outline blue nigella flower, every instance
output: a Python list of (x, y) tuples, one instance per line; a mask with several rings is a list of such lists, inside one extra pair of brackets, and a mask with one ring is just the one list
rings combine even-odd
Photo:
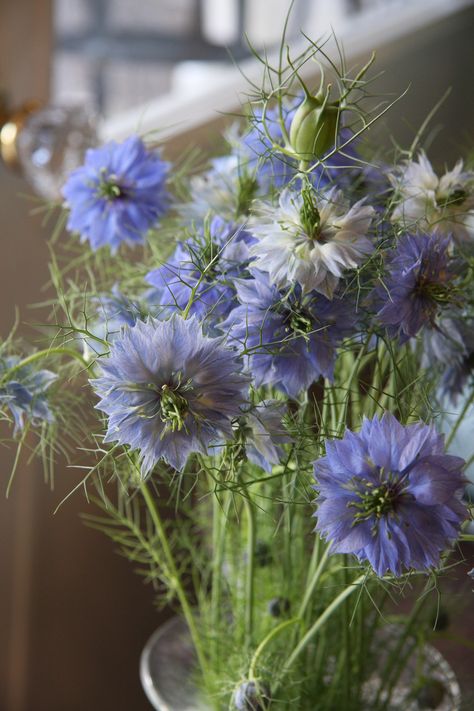
[(238, 157), (232, 154), (215, 158), (211, 163), (210, 169), (201, 174), (192, 176), (189, 183), (190, 201), (177, 206), (178, 211), (187, 223), (192, 224), (203, 222), (208, 215), (216, 215), (228, 221), (237, 222), (245, 220), (248, 215), (252, 200), (258, 195), (262, 195), (262, 189), (253, 171), (249, 170), (245, 165), (241, 165)]
[(464, 357), (457, 360), (453, 360), (446, 368), (441, 379), (440, 386), (441, 392), (449, 396), (452, 402), (456, 403), (459, 397), (466, 393), (472, 391), (474, 384), (474, 345), (471, 330), (470, 341), (470, 350), (466, 350)]
[(380, 577), (389, 572), (397, 576), (410, 569), (425, 570), (439, 564), (441, 554), (458, 536), (460, 525), (467, 515), (467, 509), (461, 501), (464, 484), (462, 472), (465, 460), (445, 453), (443, 436), (438, 434), (434, 428), (421, 422), (406, 426), (401, 425), (393, 415), (387, 413), (381, 418), (365, 419), (359, 434), (347, 431), (342, 440), (326, 443), (326, 456), (313, 463), (318, 493), (316, 529), (330, 542), (332, 553), (353, 553), (362, 561), (367, 560)]
[(447, 395), (453, 403), (457, 402), (458, 397), (471, 390), (474, 383), (474, 321), (470, 318), (452, 317), (448, 315), (439, 320), (433, 328), (424, 330), (422, 366), (426, 368), (431, 368), (435, 367), (443, 372), (440, 382), (440, 391), (442, 395)]
[(297, 173), (297, 163), (291, 158), (280, 153), (272, 146), (272, 142), (278, 146), (284, 146), (285, 140), (281, 123), (282, 121), (288, 134), (291, 122), (301, 98), (287, 106), (282, 104), (281, 111), (277, 106), (264, 111), (260, 108), (254, 108), (250, 117), (248, 130), (240, 137), (230, 137), (230, 141), (233, 146), (233, 154), (238, 157), (239, 164), (256, 177), (260, 185), (264, 186), (263, 192), (268, 193), (272, 187), (280, 188), (288, 184)]
[(234, 280), (243, 275), (250, 259), (247, 245), (255, 241), (246, 231), (218, 217), (214, 217), (203, 234), (187, 242), (179, 244), (171, 258), (162, 266), (148, 273), (146, 280), (154, 287), (148, 294), (149, 303), (161, 305), (171, 312), (185, 309), (191, 297), (193, 298), (189, 313), (198, 315), (201, 320), (209, 315), (213, 323), (223, 319), (236, 304)]
[[(139, 304), (133, 301), (120, 292), (118, 285), (114, 285), (110, 294), (104, 294), (93, 299), (96, 309), (96, 314), (87, 323), (88, 331), (98, 338), (109, 343), (119, 334), (124, 326), (134, 326), (136, 322), (142, 315), (142, 310)], [(89, 337), (84, 337), (83, 344), (84, 357), (87, 361), (92, 357), (102, 355), (108, 352), (108, 347), (99, 340)]]
[(47, 390), (56, 379), (58, 375), (48, 370), (37, 370), (33, 364), (27, 365), (14, 369), (20, 361), (19, 356), (0, 357), (0, 407), (5, 406), (9, 409), (15, 423), (15, 433), (23, 428), (25, 416), (33, 425), (43, 422), (53, 422), (54, 418), (48, 402), (48, 395)]
[(264, 400), (252, 409), (246, 412), (239, 420), (237, 430), (237, 441), (241, 441), (244, 448), (245, 454), (249, 461), (266, 471), (270, 472), (273, 466), (280, 462), (284, 454), (282, 445), (289, 442), (290, 438), (284, 428), (282, 420), (286, 412), (286, 407), (284, 403), (273, 400)]
[(267, 682), (263, 680), (251, 680), (243, 682), (238, 686), (233, 695), (233, 702), (237, 711), (266, 711), (270, 708), (271, 700), (271, 690)]
[(87, 150), (84, 165), (72, 172), (64, 186), (62, 192), (70, 212), (67, 225), (68, 230), (79, 233), (82, 241), (89, 241), (93, 251), (107, 245), (115, 254), (122, 242), (132, 246), (143, 244), (148, 230), (156, 225), (168, 208), (169, 198), (165, 185), (169, 166), (157, 155), (147, 149), (140, 138), (133, 136), (119, 144), (113, 141), (101, 147)]
[(248, 379), (242, 372), (234, 351), (225, 346), (222, 339), (211, 339), (203, 335), (201, 325), (195, 317), (185, 320), (176, 315), (167, 321), (158, 321), (150, 318), (145, 322), (139, 320), (133, 328), (126, 328), (113, 342), (109, 357), (101, 362), (102, 371), (100, 377), (90, 382), (101, 399), (96, 407), (109, 416), (106, 442), (118, 442), (140, 452), (142, 476), (146, 476), (161, 458), (177, 470), (183, 469), (190, 454), (194, 452), (206, 453), (213, 445), (222, 443), (223, 438), (231, 438), (233, 433), (232, 420), (240, 416), (246, 398)]
[(404, 235), (388, 256), (385, 275), (382, 282), (375, 290), (375, 297), (379, 307), (377, 316), (381, 324), (387, 327), (388, 334), (392, 337), (398, 336), (402, 343), (414, 336), (425, 326), (432, 326), (441, 309), (453, 300), (453, 283), (456, 277), (449, 253), (450, 239), (424, 234)]
[(254, 278), (237, 282), (236, 286), (238, 298), (241, 304), (232, 311), (220, 328), (229, 332), (230, 338), (247, 351), (246, 362), (257, 387), (264, 385), (274, 386), (291, 397), (295, 397), (321, 376), (332, 379), (337, 347), (345, 337), (353, 333), (357, 319), (353, 304), (347, 299), (343, 300), (337, 297), (331, 300), (313, 291), (303, 296), (299, 287), (281, 293), (269, 280), (268, 274), (254, 270)]

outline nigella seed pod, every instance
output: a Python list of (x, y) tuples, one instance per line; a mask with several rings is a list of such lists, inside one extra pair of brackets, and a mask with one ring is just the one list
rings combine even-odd
[(325, 94), (320, 90), (316, 96), (306, 93), (305, 98), (296, 111), (290, 126), (289, 138), (292, 149), (300, 161), (310, 161), (322, 157), (334, 146), (339, 123), (340, 109), (338, 102), (329, 103), (330, 85), (328, 85)]
[(269, 601), (268, 606), (268, 611), (271, 616), (276, 617), (280, 617), (289, 613), (290, 609), (290, 601), (286, 598), (276, 597)]
[(269, 685), (265, 682), (253, 680), (243, 682), (238, 686), (234, 694), (234, 704), (237, 711), (266, 711), (269, 709), (271, 700), (271, 691)]
[(445, 689), (442, 683), (437, 679), (428, 679), (419, 689), (416, 695), (417, 703), (420, 709), (435, 709), (439, 707), (445, 695)]
[(257, 564), (261, 567), (266, 567), (272, 563), (273, 559), (271, 551), (269, 544), (261, 540), (257, 540), (255, 547), (255, 559)]

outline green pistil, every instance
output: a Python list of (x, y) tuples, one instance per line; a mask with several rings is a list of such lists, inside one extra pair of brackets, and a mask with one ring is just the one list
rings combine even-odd
[(247, 460), (246, 447), (247, 438), (251, 436), (252, 432), (251, 428), (247, 426), (245, 418), (241, 418), (233, 424), (234, 436), (234, 442), (231, 446), (232, 455), (234, 462), (239, 462)]
[(306, 186), (301, 192), (303, 203), (300, 210), (300, 217), (301, 223), (309, 239), (318, 240), (320, 235), (320, 221), (321, 223), (320, 213), (314, 201), (314, 191), (310, 186)]
[(310, 318), (306, 316), (302, 313), (292, 313), (290, 318), (289, 325), (289, 329), (294, 333), (302, 336), (307, 338), (309, 333), (313, 330), (313, 326)]
[(252, 201), (254, 198), (258, 187), (258, 183), (255, 177), (253, 177), (247, 174), (239, 176), (236, 212), (236, 217), (243, 215), (248, 215)]
[(375, 519), (379, 520), (394, 511), (396, 503), (399, 498), (399, 493), (396, 488), (386, 483), (381, 484), (376, 487), (370, 482), (366, 482), (364, 491), (358, 491), (359, 500), (348, 503), (349, 507), (357, 509), (354, 518), (353, 525), (369, 520)]
[[(416, 288), (417, 292), (431, 300), (442, 304), (452, 302), (454, 289), (451, 285), (439, 281), (433, 282), (428, 278), (424, 277), (421, 277), (418, 282)], [(442, 280), (446, 278), (446, 275), (441, 272), (437, 275), (437, 279)]]
[(439, 198), (436, 198), (436, 203), (438, 207), (444, 208), (453, 205), (462, 205), (468, 196), (467, 191), (461, 188), (457, 188), (447, 195), (440, 196)]
[(125, 195), (123, 188), (119, 185), (117, 176), (110, 175), (106, 177), (105, 173), (104, 173), (98, 187), (97, 193), (99, 197), (110, 201), (114, 201), (121, 198)]
[(188, 411), (188, 401), (180, 394), (165, 384), (161, 386), (160, 409), (160, 415), (161, 419), (171, 431), (181, 431), (185, 426), (185, 418)]
[(217, 266), (220, 254), (219, 253), (220, 248), (209, 238), (206, 242), (199, 254), (196, 254), (196, 260), (195, 264), (198, 270), (202, 275), (205, 271), (205, 280), (212, 281), (217, 275)]

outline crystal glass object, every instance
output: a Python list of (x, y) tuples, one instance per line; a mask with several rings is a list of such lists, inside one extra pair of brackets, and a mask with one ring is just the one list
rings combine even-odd
[[(147, 642), (141, 656), (140, 665), (140, 675), (143, 688), (153, 708), (157, 711), (212, 711), (212, 707), (203, 700), (193, 678), (195, 667), (195, 655), (185, 622), (180, 618), (174, 617), (157, 629)], [(437, 711), (459, 711), (461, 707), (461, 693), (455, 674), (440, 652), (430, 645), (426, 644), (421, 655), (414, 651), (408, 658), (398, 680), (394, 687), (390, 702), (386, 698), (386, 692), (382, 691), (379, 700), (385, 711), (421, 711), (428, 708)], [(400, 638), (398, 629), (392, 628), (382, 632), (378, 638), (380, 649), (375, 658), (382, 659), (389, 648), (394, 648)], [(380, 680), (376, 672), (364, 683), (363, 690), (366, 711), (370, 711), (377, 697)], [(419, 687), (423, 679), (429, 681), (421, 693), (414, 693), (413, 689)], [(328, 674), (331, 666), (334, 660), (328, 659)]]
[(21, 168), (26, 178), (37, 194), (49, 200), (56, 201), (60, 199), (60, 190), (69, 172), (82, 164), (86, 149), (98, 144), (94, 116), (82, 107), (49, 106), (28, 115), (16, 139), (16, 150)]
[(199, 691), (193, 681), (193, 674), (195, 667), (195, 654), (185, 621), (178, 617), (173, 617), (155, 631), (146, 644), (141, 656), (140, 665), (140, 676), (143, 687), (148, 698), (154, 709), (158, 711), (211, 711), (211, 707), (199, 698)]

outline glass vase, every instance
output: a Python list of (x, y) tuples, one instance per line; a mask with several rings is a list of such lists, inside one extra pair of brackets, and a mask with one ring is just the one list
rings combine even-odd
[[(206, 702), (194, 681), (195, 654), (185, 622), (180, 617), (173, 617), (155, 631), (146, 644), (142, 653), (140, 663), (140, 676), (143, 687), (152, 707), (158, 711), (215, 711)], [(461, 697), (460, 688), (453, 670), (438, 650), (427, 643), (423, 649), (422, 662), (415, 652), (408, 659), (394, 689), (389, 704), (384, 698), (384, 692), (380, 693), (379, 703), (383, 704), (384, 711), (421, 711), (425, 709), (433, 709), (437, 711), (461, 711)], [(376, 672), (365, 683), (363, 689), (365, 711), (369, 711), (372, 703), (377, 696), (380, 680)], [(379, 639), (380, 655), (399, 639), (399, 634), (396, 629), (389, 627), (383, 630)], [(431, 686), (426, 687), (423, 694), (415, 696), (412, 690), (415, 684), (415, 678), (429, 678)]]

